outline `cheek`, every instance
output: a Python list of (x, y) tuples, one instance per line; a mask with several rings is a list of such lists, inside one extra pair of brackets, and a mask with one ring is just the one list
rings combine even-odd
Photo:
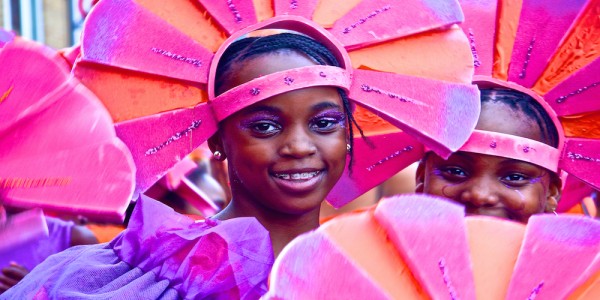
[(455, 197), (458, 192), (456, 186), (459, 184), (453, 184), (446, 181), (442, 179), (440, 175), (435, 171), (430, 171), (425, 175), (424, 184), (424, 188), (423, 192), (427, 194), (443, 197), (451, 199)]
[(542, 181), (531, 185), (524, 189), (512, 189), (512, 194), (507, 194), (507, 201), (506, 206), (518, 213), (524, 216), (527, 216), (538, 213), (543, 212), (546, 199), (546, 193), (548, 186), (547, 182)]
[(334, 136), (329, 136), (321, 137), (319, 141), (319, 148), (322, 156), (328, 163), (334, 172), (341, 174), (343, 171), (345, 166), (348, 153), (346, 145), (345, 135), (342, 134)]

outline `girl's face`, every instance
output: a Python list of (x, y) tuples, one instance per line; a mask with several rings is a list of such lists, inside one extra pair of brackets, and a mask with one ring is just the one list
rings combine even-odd
[[(432, 153), (427, 155), (417, 172), (417, 192), (421, 192), (445, 197), (465, 205), (467, 215), (485, 215), (494, 216), (526, 223), (531, 215), (543, 212), (552, 212), (556, 207), (560, 189), (560, 182), (555, 174), (541, 167), (522, 161), (502, 157), (459, 151), (446, 160)], [(539, 125), (531, 121), (524, 113), (514, 110), (507, 105), (499, 102), (487, 102), (482, 105), (482, 111), (476, 129), (505, 133), (542, 141), (542, 135)]]
[[(272, 97), (243, 109), (223, 121), (214, 144), (216, 149), (224, 153), (228, 159), (231, 185), (234, 200), (237, 206), (243, 206), (246, 211), (252, 214), (252, 210), (256, 210), (287, 214), (301, 214), (319, 209), (321, 203), (340, 177), (345, 167), (346, 149), (346, 117), (341, 99), (335, 87), (314, 87), (289, 92)], [(309, 58), (294, 52), (278, 52), (255, 57), (240, 63), (234, 69), (225, 86), (229, 88), (239, 85), (259, 76), (283, 70), (315, 64)]]

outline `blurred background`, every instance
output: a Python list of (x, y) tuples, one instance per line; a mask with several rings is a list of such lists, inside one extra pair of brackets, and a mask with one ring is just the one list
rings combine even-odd
[(82, 13), (88, 12), (93, 0), (1, 0), (0, 13), (0, 26), (5, 29), (10, 30), (24, 37), (44, 43), (56, 49), (63, 48), (73, 45), (79, 41), (80, 32), (82, 25)]

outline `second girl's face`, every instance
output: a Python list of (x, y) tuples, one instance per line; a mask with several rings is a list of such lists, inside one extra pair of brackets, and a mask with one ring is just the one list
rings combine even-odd
[[(272, 97), (243, 109), (222, 122), (220, 130), (221, 143), (230, 167), (230, 179), (235, 205), (245, 205), (246, 209), (268, 210), (275, 213), (294, 214), (301, 214), (319, 209), (320, 204), (341, 176), (345, 166), (346, 150), (346, 117), (341, 99), (336, 89), (332, 87), (313, 87), (289, 92)], [(236, 86), (259, 76), (275, 72), (314, 64), (309, 58), (294, 52), (282, 52), (262, 55), (240, 63), (227, 86)]]
[[(464, 205), (467, 215), (488, 215), (526, 223), (531, 215), (544, 212), (551, 212), (556, 207), (559, 190), (559, 185), (554, 174), (545, 169), (530, 163), (509, 158), (459, 151), (446, 160), (432, 153), (428, 154), (425, 160), (419, 167), (417, 176), (418, 186), (417, 191), (440, 196), (448, 198)], [(480, 120), (476, 128), (483, 130), (499, 132), (520, 136), (541, 141), (541, 131), (538, 125), (530, 121), (528, 117), (521, 112), (515, 111), (505, 104), (494, 102), (483, 104)], [(515, 120), (510, 123), (506, 120)]]

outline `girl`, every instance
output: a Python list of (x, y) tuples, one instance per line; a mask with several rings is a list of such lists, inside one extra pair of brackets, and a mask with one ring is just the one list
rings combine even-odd
[[(347, 125), (353, 120), (345, 93), (333, 87), (315, 87), (290, 92), (272, 97), (234, 114), (221, 123), (219, 132), (210, 139), (210, 147), (222, 159), (228, 158), (229, 164), (229, 174), (233, 200), (215, 219), (225, 219), (249, 216), (255, 216), (270, 232), (275, 256), (294, 237), (318, 226), (319, 206), (344, 171), (346, 153), (351, 151), (346, 142), (352, 139), (352, 127)], [(224, 54), (218, 66), (216, 81), (218, 94), (251, 80), (263, 74), (269, 74), (285, 70), (318, 64), (339, 66), (336, 59), (324, 46), (312, 39), (298, 34), (282, 33), (258, 38), (247, 38), (233, 44)]]
[[(266, 279), (274, 258), (288, 242), (298, 235), (318, 227), (320, 204), (344, 171), (347, 153), (352, 151), (347, 141), (352, 140), (350, 104), (344, 92), (334, 87), (309, 87), (280, 94), (244, 108), (222, 121), (218, 132), (210, 139), (210, 146), (218, 159), (228, 159), (232, 196), (230, 204), (220, 213), (203, 223), (195, 223), (148, 198), (140, 200), (126, 231), (109, 244), (95, 247), (82, 247), (54, 256), (41, 265), (21, 284), (5, 295), (18, 298), (46, 295), (52, 298), (79, 297), (85, 294), (119, 298), (134, 295), (139, 296), (140, 289), (145, 290), (144, 298), (177, 297), (179, 291), (191, 298), (200, 295), (209, 297), (256, 298), (266, 291)], [(337, 66), (338, 62), (326, 47), (309, 37), (297, 34), (284, 33), (258, 38), (246, 38), (233, 43), (222, 56), (216, 75), (216, 93), (221, 94), (262, 75), (319, 64)], [(166, 278), (179, 283), (169, 287)]]
[[(447, 161), (432, 153), (428, 153), (419, 165), (416, 176), (417, 184), (416, 191), (445, 197), (465, 205), (466, 214), (489, 215), (525, 223), (531, 215), (539, 213), (550, 213), (555, 211), (561, 191), (561, 181), (556, 173), (538, 165), (511, 157), (495, 156), (464, 150), (454, 153)], [(531, 97), (524, 93), (507, 89), (494, 88), (481, 90), (481, 115), (475, 129), (501, 133), (537, 141), (558, 148), (558, 133), (556, 127), (543, 107)], [(494, 148), (494, 141), (490, 141), (490, 149)]]

